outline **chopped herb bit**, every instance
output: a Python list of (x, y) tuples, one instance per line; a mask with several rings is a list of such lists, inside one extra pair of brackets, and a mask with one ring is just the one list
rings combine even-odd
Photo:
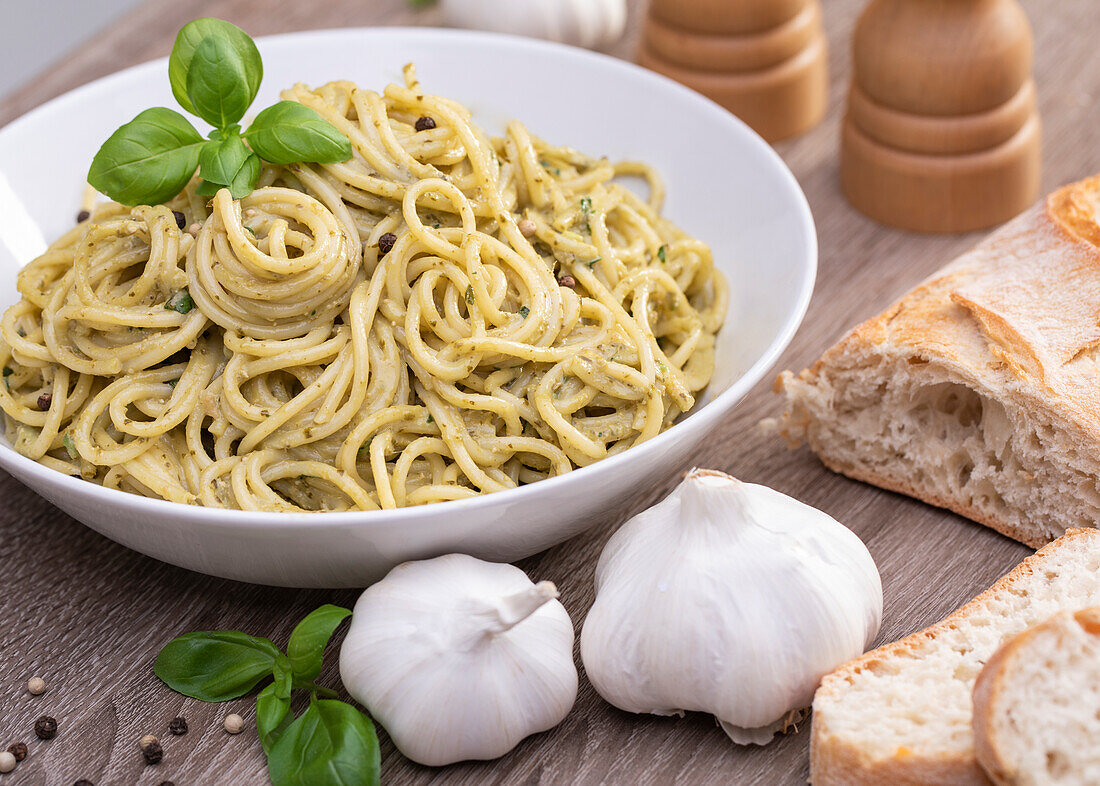
[(518, 312), (522, 318), (526, 319), (530, 313), (530, 309), (526, 306), (522, 306)]
[(666, 263), (666, 252), (667, 246), (663, 245), (658, 249), (657, 255), (661, 263)]
[(465, 299), (467, 304), (473, 304), (475, 301), (475, 295), (471, 284), (466, 289), (465, 295)]
[(310, 315), (311, 317), (316, 315), (316, 309), (312, 309), (314, 310), (311, 310)]
[(3, 377), (11, 376), (14, 372), (14, 370), (8, 366), (4, 366), (2, 371)]
[(367, 441), (362, 444), (358, 450), (358, 455), (361, 456), (368, 455), (370, 447), (374, 437), (372, 435)]
[(433, 229), (437, 229), (440, 228), (441, 224), (437, 221), (433, 223)]
[(79, 456), (76, 446), (70, 435), (67, 433), (62, 436), (62, 443), (71, 459), (77, 459)]
[(663, 376), (667, 375), (668, 371), (667, 367), (662, 363), (658, 362), (656, 365), (659, 373)]
[(426, 422), (427, 424), (431, 424), (434, 423), (434, 419), (432, 415), (430, 413), (427, 417)]
[(187, 314), (196, 306), (187, 289), (181, 289), (172, 295), (165, 304), (165, 309), (169, 310), (173, 310), (181, 314)]
[(250, 227), (246, 225), (244, 225), (244, 229), (255, 239), (257, 237), (255, 231)]
[(580, 202), (581, 208), (583, 213), (587, 215), (591, 210), (592, 206), (592, 202), (590, 197), (581, 197)]
[(602, 257), (597, 257), (585, 263), (590, 269), (598, 262), (602, 260)]
[(179, 381), (179, 379), (171, 379), (166, 381), (166, 382), (170, 387), (174, 389), (177, 385)]

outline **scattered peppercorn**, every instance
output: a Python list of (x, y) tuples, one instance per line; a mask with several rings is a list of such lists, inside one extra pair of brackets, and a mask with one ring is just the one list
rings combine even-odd
[(139, 741), (139, 748), (143, 750), (150, 746), (159, 743), (158, 739), (152, 735), (146, 734), (141, 737)]
[[(38, 677), (33, 677), (27, 681), (27, 690), (33, 695), (40, 695), (45, 692), (47, 686), (44, 680)], [(41, 397), (39, 403), (41, 408)], [(49, 405), (48, 403), (46, 407), (48, 409)]]
[(420, 116), (415, 123), (415, 130), (418, 132), (436, 128), (436, 123), (432, 117), (428, 116)]
[(38, 409), (41, 411), (47, 411), (50, 409), (52, 402), (52, 394), (48, 393), (43, 393), (38, 397), (37, 402)]
[(7, 750), (8, 752), (12, 754), (17, 762), (23, 761), (26, 757), (28, 753), (28, 749), (26, 744), (22, 742), (18, 742), (11, 745)]
[(178, 736), (185, 735), (188, 731), (188, 725), (186, 721), (183, 717), (176, 717), (169, 723), (169, 730), (171, 734)]
[(14, 756), (9, 752), (5, 751), (0, 753), (0, 773), (7, 773), (12, 771), (15, 767), (17, 762)]
[(244, 719), (239, 715), (234, 713), (226, 716), (223, 724), (226, 731), (231, 734), (238, 734), (244, 729)]
[(143, 756), (147, 764), (151, 765), (155, 765), (162, 761), (163, 757), (163, 749), (159, 742), (155, 741), (150, 744), (143, 746), (142, 751)]
[(183, 212), (174, 210), (172, 212), (176, 222), (178, 228), (181, 230), (186, 226), (186, 218)]
[(537, 227), (534, 221), (525, 218), (518, 223), (518, 227), (521, 233), (525, 237), (531, 237), (536, 233)]
[(87, 220), (90, 216), (90, 212), (87, 210), (80, 210), (76, 217), (77, 224)]
[(34, 730), (37, 737), (43, 740), (50, 740), (56, 736), (58, 728), (57, 720), (49, 716), (43, 715), (34, 723)]
[(380, 251), (384, 254), (388, 254), (392, 249), (397, 239), (396, 234), (388, 232), (380, 236), (377, 244)]
[(575, 278), (571, 275), (566, 274), (560, 277), (558, 281), (559, 285), (565, 287), (572, 289), (576, 287), (576, 282)]

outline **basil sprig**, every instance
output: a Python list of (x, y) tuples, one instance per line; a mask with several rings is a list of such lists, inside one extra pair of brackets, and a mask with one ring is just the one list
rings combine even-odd
[[(154, 673), (172, 689), (202, 701), (219, 702), (243, 696), (269, 677), (273, 680), (257, 694), (256, 725), (261, 744), (268, 759), (268, 773), (274, 786), (377, 786), (380, 778), (380, 753), (373, 723), (364, 713), (347, 703), (335, 699), (335, 693), (314, 683), (321, 670), (324, 649), (335, 630), (352, 612), (342, 607), (326, 604), (305, 617), (291, 634), (285, 655), (270, 640), (236, 631), (215, 631), (188, 633), (173, 640), (161, 650), (154, 665)], [(295, 718), (292, 707), (293, 690), (309, 691), (309, 705), (302, 714)]]
[(113, 200), (128, 205), (165, 203), (180, 192), (198, 169), (203, 180), (196, 193), (208, 197), (227, 187), (235, 200), (250, 194), (259, 176), (262, 159), (281, 165), (299, 162), (332, 163), (351, 159), (352, 147), (348, 137), (310, 108), (292, 101), (281, 101), (260, 112), (248, 129), (242, 132), (239, 122), (257, 95), (263, 73), (262, 60), (253, 40), (238, 27), (219, 19), (207, 18), (192, 21), (180, 30), (169, 59), (169, 78), (174, 96), (181, 107), (215, 127), (206, 140), (181, 113), (162, 107), (146, 110), (114, 132), (100, 148), (90, 167), (87, 182)]

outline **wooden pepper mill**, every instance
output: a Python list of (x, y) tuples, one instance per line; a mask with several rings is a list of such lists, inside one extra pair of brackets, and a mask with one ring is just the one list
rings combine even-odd
[(651, 0), (639, 52), (639, 63), (705, 94), (737, 115), (770, 142), (805, 132), (821, 119), (827, 104), (827, 57), (819, 0)]
[(1032, 69), (1032, 32), (1026, 16), (1016, 0), (872, 0), (857, 23), (853, 44), (853, 73), (847, 114), (842, 127), (841, 180), (844, 193), (855, 207), (877, 221), (906, 229), (929, 232), (961, 232), (989, 227), (1015, 216), (1038, 199), (1040, 184), (1040, 127)]

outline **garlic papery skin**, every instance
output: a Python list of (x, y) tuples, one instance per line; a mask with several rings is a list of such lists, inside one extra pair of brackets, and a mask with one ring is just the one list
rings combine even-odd
[(626, 0), (442, 0), (441, 5), (448, 24), (456, 26), (546, 39), (591, 48), (606, 46), (621, 38), (625, 29), (627, 17)]
[(856, 535), (828, 515), (769, 488), (741, 482), (720, 472), (694, 469), (667, 498), (626, 522), (609, 540), (596, 567), (596, 598), (581, 629), (581, 657), (589, 679), (603, 699), (626, 711), (667, 715), (689, 710), (713, 713), (734, 742), (765, 744), (781, 729), (792, 711), (809, 706), (822, 676), (864, 651), (874, 639), (882, 619), (881, 580), (872, 557)]
[(557, 726), (573, 706), (579, 681), (573, 658), (574, 627), (551, 582), (532, 583), (521, 569), (457, 554), (396, 566), (386, 577), (363, 592), (354, 609), (351, 625), (340, 652), (340, 674), (347, 691), (370, 711), (405, 756), (424, 765), (438, 766), (471, 759), (497, 759), (528, 736)]

